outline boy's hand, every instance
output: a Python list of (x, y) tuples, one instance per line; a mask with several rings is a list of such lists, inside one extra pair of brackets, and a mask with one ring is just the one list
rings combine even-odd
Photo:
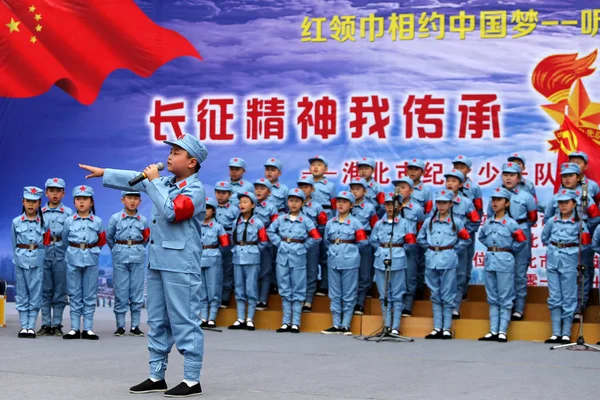
[(91, 166), (80, 164), (79, 163), (79, 167), (92, 173), (88, 175), (84, 178), (88, 179), (91, 178), (102, 177), (104, 174), (104, 168), (102, 168)]
[(143, 172), (148, 180), (151, 181), (160, 177), (159, 171), (156, 165), (152, 164), (145, 168)]

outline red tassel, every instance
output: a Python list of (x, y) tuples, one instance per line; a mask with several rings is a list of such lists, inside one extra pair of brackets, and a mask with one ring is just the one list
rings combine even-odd
[(262, 227), (258, 232), (258, 237), (260, 242), (267, 242), (269, 241), (268, 236), (264, 227)]
[(313, 239), (318, 240), (316, 239), (321, 239), (321, 236), (316, 228), (314, 228), (308, 232), (308, 235)]
[(416, 244), (416, 235), (412, 233), (407, 233), (404, 239), (405, 243), (410, 244)]
[(230, 245), (231, 244), (229, 235), (228, 234), (224, 234), (224, 235), (219, 236), (219, 242), (222, 247), (226, 247)]
[(527, 239), (524, 233), (520, 228), (519, 230), (515, 231), (512, 236), (517, 242), (521, 243), (526, 241)]
[(370, 221), (370, 225), (372, 229), (379, 220), (379, 216), (378, 218), (377, 214), (375, 214), (371, 217)]
[(330, 201), (331, 206), (333, 210), (337, 209), (337, 200), (336, 198), (332, 198)]
[(45, 233), (43, 237), (43, 244), (44, 246), (48, 246), (51, 245), (51, 231), (48, 229)]

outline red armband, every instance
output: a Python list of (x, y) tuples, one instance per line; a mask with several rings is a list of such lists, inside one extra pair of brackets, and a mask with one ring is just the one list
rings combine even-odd
[(316, 239), (321, 239), (321, 236), (316, 228), (314, 228), (308, 232), (309, 237), (311, 237), (313, 239), (318, 240)]
[(355, 239), (357, 242), (367, 240), (367, 236), (364, 230), (362, 229), (360, 229), (355, 232)]
[(376, 202), (381, 205), (382, 204), (384, 204), (385, 200), (385, 193), (383, 192), (378, 192), (376, 196)]
[(581, 236), (581, 242), (583, 245), (587, 245), (591, 244), (591, 235), (588, 233), (590, 232), (583, 232)]
[(512, 236), (519, 243), (527, 241), (527, 239), (524, 233), (520, 228), (519, 230), (515, 231)]
[(337, 200), (336, 198), (332, 198), (330, 201), (330, 202), (332, 209), (333, 210), (337, 209)]
[(527, 213), (527, 218), (530, 223), (534, 224), (537, 222), (538, 218), (538, 214), (537, 210), (532, 210)]
[(106, 231), (105, 233), (104, 231), (99, 234), (98, 233), (98, 238), (97, 245), (98, 247), (102, 247), (102, 246), (106, 245), (107, 241), (106, 240)]
[(258, 232), (258, 237), (260, 242), (268, 242), (268, 236), (264, 227), (262, 227)]
[(420, 231), (422, 227), (424, 222), (422, 221), (418, 222), (417, 223), (417, 232), (421, 232)]
[(467, 218), (472, 222), (478, 222), (480, 221), (480, 217), (476, 210), (474, 210), (467, 214)]
[(416, 235), (413, 233), (407, 233), (404, 238), (405, 243), (410, 244), (416, 244)]
[(43, 238), (43, 244), (44, 246), (48, 246), (51, 245), (51, 232), (49, 229), (44, 233)]
[(275, 221), (279, 216), (278, 214), (275, 214), (271, 216), (270, 219), (271, 223)]
[(150, 236), (150, 230), (149, 228), (145, 228), (142, 232), (143, 237), (143, 241), (148, 241), (148, 240)]
[(482, 210), (483, 208), (483, 202), (481, 198), (477, 198), (473, 200), (473, 203), (477, 211), (478, 210)]
[(471, 238), (469, 233), (468, 232), (464, 227), (462, 230), (458, 232), (457, 236), (461, 239), (463, 240), (467, 240)]
[(190, 219), (194, 213), (194, 205), (191, 199), (187, 196), (179, 194), (173, 201), (174, 210), (175, 216), (175, 222), (178, 222)]
[(430, 200), (425, 203), (424, 210), (425, 214), (426, 214), (430, 213), (433, 207), (433, 203), (432, 200)]
[(379, 216), (378, 218), (377, 214), (375, 214), (371, 217), (370, 221), (370, 225), (372, 229), (379, 220)]
[(599, 203), (600, 201), (600, 192), (593, 197), (595, 198), (593, 198), (596, 203)]
[(222, 247), (226, 247), (230, 245), (231, 244), (230, 239), (228, 234), (225, 234), (218, 237), (219, 242)]
[(588, 216), (591, 218), (595, 218), (599, 216), (600, 216), (600, 212), (597, 205), (596, 204), (592, 204), (587, 210)]
[(328, 220), (327, 217), (326, 213), (322, 211), (317, 217), (317, 224), (320, 225), (326, 225)]

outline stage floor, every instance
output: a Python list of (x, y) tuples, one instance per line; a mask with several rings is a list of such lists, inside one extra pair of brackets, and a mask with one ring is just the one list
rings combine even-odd
[[(509, 398), (588, 399), (598, 397), (597, 387), (600, 374), (600, 353), (559, 350), (549, 351), (549, 345), (534, 342), (482, 343), (470, 340), (428, 341), (419, 338), (413, 343), (369, 343), (342, 336), (326, 336), (314, 333), (280, 334), (270, 331), (234, 332), (226, 330), (222, 333), (205, 332), (205, 365), (203, 369), (202, 384), (205, 398), (241, 400), (250, 399), (298, 400), (349, 399), (484, 399), (488, 400)], [(114, 317), (111, 308), (97, 308), (94, 330), (101, 336), (100, 341), (66, 341), (60, 338), (44, 337), (33, 340), (18, 339), (17, 314), (12, 303), (7, 306), (7, 328), (0, 328), (0, 397), (4, 399), (36, 400), (47, 399), (132, 399), (127, 388), (146, 379), (148, 372), (147, 338), (113, 337)], [(182, 357), (174, 348), (167, 373), (167, 383), (174, 387), (182, 378)], [(163, 394), (148, 394), (134, 397), (152, 399), (163, 398)]]

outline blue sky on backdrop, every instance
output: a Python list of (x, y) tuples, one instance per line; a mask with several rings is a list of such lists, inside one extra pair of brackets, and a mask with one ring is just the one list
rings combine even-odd
[[(288, 141), (282, 144), (247, 145), (240, 140), (234, 145), (209, 145), (209, 157), (200, 174), (210, 194), (215, 180), (227, 177), (227, 160), (234, 155), (244, 157), (249, 163), (247, 178), (261, 177), (265, 158), (275, 156), (285, 160), (283, 181), (291, 184), (306, 165), (307, 158), (316, 152), (326, 155), (336, 169), (347, 159), (368, 155), (391, 162), (415, 156), (447, 162), (459, 152), (473, 157), (476, 167), (489, 159), (500, 165), (506, 154), (519, 149), (531, 160), (553, 160), (555, 156), (547, 153), (547, 142), (556, 126), (539, 107), (547, 102), (530, 84), (532, 70), (541, 59), (551, 54), (579, 52), (583, 56), (597, 48), (597, 38), (581, 35), (578, 27), (539, 27), (532, 35), (518, 39), (481, 40), (477, 32), (460, 41), (455, 33), (447, 33), (445, 40), (421, 39), (398, 42), (382, 39), (372, 42), (360, 39), (355, 43), (302, 43), (300, 39), (303, 16), (326, 17), (337, 15), (365, 16), (371, 13), (387, 16), (393, 12), (420, 13), (424, 11), (451, 14), (464, 10), (471, 14), (486, 10), (536, 9), (541, 19), (579, 19), (581, 7), (600, 6), (600, 1), (566, 1), (418, 0), (394, 2), (291, 0), (259, 1), (156, 0), (136, 2), (153, 20), (184, 35), (200, 51), (204, 61), (188, 58), (177, 59), (162, 67), (150, 79), (142, 79), (128, 71), (115, 71), (106, 81), (96, 102), (89, 107), (83, 106), (57, 88), (33, 99), (0, 99), (0, 179), (4, 192), (0, 216), (0, 254), (10, 253), (9, 227), (11, 219), (19, 213), (22, 187), (31, 184), (42, 186), (47, 177), (60, 176), (68, 180), (67, 204), (71, 204), (70, 189), (82, 183), (84, 175), (76, 166), (80, 162), (96, 165), (138, 169), (149, 163), (166, 159), (167, 146), (152, 143), (147, 118), (153, 97), (184, 98), (192, 105), (199, 97), (215, 94), (232, 94), (237, 96), (278, 94), (288, 98)], [(454, 139), (458, 122), (452, 112), (462, 92), (498, 93), (502, 105), (503, 141), (458, 141)], [(401, 108), (408, 94), (430, 93), (447, 98), (449, 139), (441, 142), (406, 141), (402, 139)], [(304, 94), (313, 95), (331, 94), (339, 98), (340, 139), (321, 149), (315, 142), (298, 143), (296, 139), (295, 100)], [(392, 136), (385, 142), (370, 140), (349, 142), (343, 138), (347, 133), (346, 97), (355, 94), (384, 94), (392, 99)], [(95, 188), (98, 214), (107, 222), (111, 214), (120, 210), (119, 193), (102, 187), (99, 180), (89, 182)], [(592, 99), (600, 99), (600, 77), (592, 76), (584, 81)], [(245, 119), (239, 100), (232, 130), (241, 138)], [(187, 131), (196, 134), (196, 123), (188, 122)], [(150, 203), (146, 198), (141, 211), (148, 214)], [(191, 121), (192, 110), (190, 105), (187, 115)]]

